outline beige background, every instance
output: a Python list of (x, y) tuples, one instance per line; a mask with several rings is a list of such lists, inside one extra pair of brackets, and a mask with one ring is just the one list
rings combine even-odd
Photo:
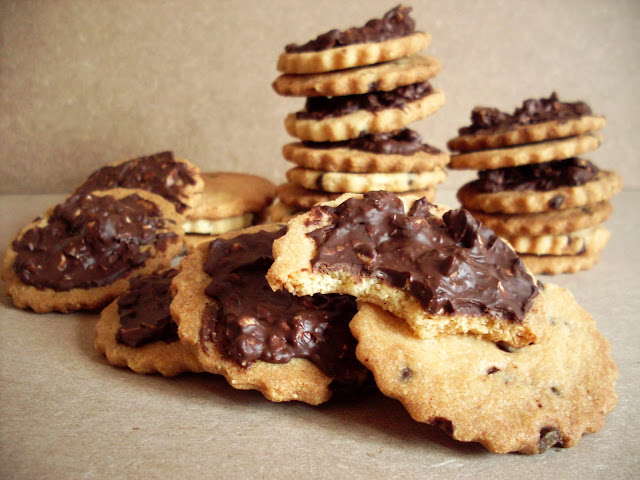
[[(271, 88), (277, 58), (286, 43), (301, 43), (332, 28), (348, 28), (380, 15), (396, 4), (389, 1), (215, 1), (123, 1), (93, 2), (69, 0), (39, 2), (2, 0), (0, 4), (0, 193), (67, 192), (102, 164), (169, 148), (198, 164), (204, 170), (232, 170), (258, 173), (280, 183), (288, 166), (279, 153), (282, 145), (290, 140), (283, 128), (284, 115), (302, 107), (303, 100), (278, 97)], [(640, 2), (634, 1), (433, 1), (411, 1), (418, 28), (433, 34), (433, 44), (426, 52), (441, 59), (444, 71), (432, 82), (447, 93), (447, 103), (437, 114), (413, 125), (427, 141), (442, 148), (458, 127), (468, 122), (470, 110), (477, 104), (491, 105), (510, 111), (526, 98), (547, 96), (555, 89), (563, 100), (586, 100), (596, 112), (608, 116), (604, 146), (588, 157), (603, 167), (623, 173), (627, 190), (640, 186), (637, 152), (640, 148), (640, 124), (638, 120), (640, 53)], [(469, 172), (452, 174), (445, 187), (457, 188)]]

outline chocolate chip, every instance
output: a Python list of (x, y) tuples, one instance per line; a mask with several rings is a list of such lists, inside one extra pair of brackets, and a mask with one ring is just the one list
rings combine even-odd
[(547, 450), (552, 447), (564, 447), (564, 441), (562, 437), (562, 433), (558, 429), (554, 427), (544, 427), (540, 432), (540, 437), (538, 445), (538, 453), (543, 453)]
[(407, 367), (406, 367), (401, 371), (400, 376), (400, 380), (404, 382), (406, 382), (410, 380), (413, 375), (413, 370)]
[(555, 195), (548, 203), (549, 207), (553, 209), (559, 209), (562, 205), (564, 203), (564, 199), (565, 199), (563, 195)]
[(489, 375), (499, 371), (501, 370), (498, 367), (494, 366), (493, 366), (489, 368), (488, 368), (486, 372)]
[(553, 386), (550, 388), (553, 393), (558, 396), (562, 396), (561, 392), (557, 387)]
[(513, 353), (517, 349), (504, 342), (497, 342), (496, 345), (499, 349), (508, 353)]

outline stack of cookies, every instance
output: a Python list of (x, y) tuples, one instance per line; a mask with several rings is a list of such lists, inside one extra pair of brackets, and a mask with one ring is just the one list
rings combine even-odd
[(448, 142), (448, 147), (457, 153), (451, 156), (451, 168), (479, 170), (477, 179), (462, 186), (458, 192), (458, 199), (465, 208), (510, 243), (533, 272), (550, 274), (571, 273), (589, 268), (599, 261), (599, 256), (611, 234), (602, 224), (613, 211), (609, 200), (623, 188), (621, 178), (615, 172), (602, 170), (589, 161), (578, 156), (597, 149), (603, 140), (597, 131), (605, 127), (605, 118), (592, 114), (591, 108), (583, 102), (561, 102), (554, 92), (549, 98), (528, 99), (510, 115), (495, 108), (477, 107), (471, 113), (471, 125), (459, 129), (459, 135)]
[(286, 173), (288, 182), (279, 186), (277, 193), (278, 201), (271, 210), (274, 221), (284, 220), (309, 208), (316, 203), (334, 199), (345, 192), (359, 193), (376, 190), (417, 193), (433, 200), (435, 193), (434, 187), (446, 179), (444, 167), (449, 161), (448, 155), (422, 141), (421, 136), (406, 126), (436, 112), (445, 102), (443, 91), (431, 86), (429, 80), (440, 72), (441, 66), (437, 59), (417, 54), (430, 44), (430, 34), (415, 31), (415, 21), (409, 16), (410, 8), (398, 6), (385, 14), (382, 19), (372, 19), (362, 27), (354, 27), (344, 31), (332, 30), (303, 45), (289, 44), (278, 60), (278, 68), (282, 73), (272, 85), (279, 95), (307, 97), (304, 109), (288, 115), (285, 120), (287, 132), (300, 140), (283, 146), (284, 158), (297, 165)]

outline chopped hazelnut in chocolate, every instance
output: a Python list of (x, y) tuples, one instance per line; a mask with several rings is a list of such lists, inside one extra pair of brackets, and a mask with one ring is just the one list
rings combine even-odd
[(92, 173), (84, 183), (76, 189), (75, 193), (88, 193), (99, 190), (105, 190), (119, 187), (126, 188), (139, 188), (159, 195), (172, 202), (179, 213), (185, 212), (187, 206), (180, 198), (185, 185), (194, 185), (196, 182), (185, 163), (175, 161), (173, 152), (168, 151), (132, 159), (115, 166), (106, 166)]
[(414, 130), (406, 128), (401, 130), (375, 134), (365, 134), (353, 139), (335, 142), (318, 142), (306, 141), (302, 143), (307, 147), (318, 149), (346, 148), (374, 153), (391, 155), (392, 154), (409, 156), (419, 152), (423, 152), (431, 154), (440, 154), (440, 150), (423, 142), (420, 134)]
[(509, 129), (518, 126), (545, 122), (555, 120), (562, 121), (592, 114), (591, 108), (585, 103), (581, 101), (575, 102), (561, 102), (554, 91), (549, 98), (531, 99), (525, 100), (521, 107), (515, 109), (512, 114), (502, 112), (495, 108), (485, 107), (477, 107), (473, 109), (471, 116), (471, 125), (459, 129), (459, 135), (467, 135), (479, 132), (488, 133)]
[(478, 172), (479, 179), (474, 183), (476, 191), (492, 193), (507, 191), (517, 191), (526, 190), (547, 191), (566, 186), (580, 186), (592, 180), (600, 170), (588, 160), (573, 157), (567, 159), (535, 164), (530, 164), (514, 167), (508, 167), (491, 170), (482, 170)]
[(286, 53), (293, 53), (314, 52), (360, 43), (382, 42), (391, 39), (409, 35), (415, 32), (415, 22), (410, 16), (411, 7), (406, 7), (399, 5), (386, 13), (382, 19), (371, 19), (362, 27), (353, 27), (344, 31), (333, 29), (302, 45), (290, 44), (285, 47)]
[(178, 269), (170, 269), (163, 272), (138, 277), (131, 280), (129, 291), (120, 296), (117, 301), (121, 326), (117, 332), (116, 337), (117, 342), (132, 347), (139, 347), (145, 344), (156, 341), (172, 342), (178, 340), (177, 327), (170, 314), (169, 306), (173, 298), (170, 291), (171, 280), (178, 274)]
[(286, 228), (273, 232), (264, 231), (252, 234), (244, 234), (227, 240), (218, 239), (211, 242), (204, 269), (212, 278), (205, 292), (213, 301), (206, 310), (201, 332), (203, 340), (213, 341), (235, 361), (243, 367), (249, 367), (257, 360), (273, 363), (287, 363), (293, 358), (305, 358), (315, 363), (323, 372), (337, 380), (353, 378), (353, 372), (360, 372), (364, 369), (355, 358), (355, 340), (349, 330), (348, 323), (357, 311), (354, 297), (334, 295), (295, 296), (285, 291), (273, 291), (264, 276), (273, 262), (272, 245), (274, 240), (285, 233)]
[(46, 226), (30, 228), (20, 239), (16, 239), (12, 245), (17, 254), (14, 266), (15, 272), (23, 283), (40, 288), (51, 288), (57, 291), (64, 291), (76, 288), (90, 288), (109, 284), (145, 262), (150, 252), (143, 247), (154, 243), (158, 250), (165, 251), (168, 239), (176, 235), (171, 232), (158, 233), (158, 230), (166, 228), (165, 220), (155, 204), (135, 194), (119, 199), (109, 196), (98, 196), (91, 194), (75, 194), (63, 203), (56, 206)]
[(297, 119), (305, 119), (320, 120), (327, 118), (342, 116), (360, 110), (366, 110), (370, 112), (375, 112), (392, 108), (403, 109), (409, 103), (427, 96), (433, 92), (433, 88), (427, 81), (399, 87), (390, 91), (383, 91), (352, 95), (329, 97), (307, 97), (305, 109), (296, 113)]
[(376, 278), (392, 286), (403, 289), (421, 302), (426, 311), (436, 314), (463, 314), (476, 315), (489, 314), (516, 323), (522, 322), (538, 291), (536, 284), (515, 252), (490, 230), (464, 210), (452, 210), (445, 213), (441, 219), (429, 213), (430, 204), (424, 198), (416, 201), (407, 214), (401, 199), (392, 192), (366, 192), (362, 198), (352, 197), (336, 207), (318, 206), (311, 210), (308, 225), (313, 225), (318, 219), (329, 217), (327, 224), (307, 234), (317, 245), (311, 268), (320, 271), (347, 271), (356, 276)]

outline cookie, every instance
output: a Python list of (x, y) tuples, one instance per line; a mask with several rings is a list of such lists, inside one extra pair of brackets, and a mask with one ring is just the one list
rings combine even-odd
[(20, 308), (29, 308), (38, 313), (54, 311), (99, 310), (127, 289), (131, 278), (170, 266), (171, 260), (183, 250), (181, 222), (183, 217), (177, 214), (173, 205), (162, 197), (142, 190), (114, 189), (86, 194), (74, 194), (24, 228), (14, 239), (4, 257), (2, 276), (7, 294), (11, 296), (15, 305)]
[(415, 31), (415, 22), (409, 15), (411, 8), (399, 6), (387, 12), (381, 19), (370, 20), (364, 27), (354, 27), (344, 31), (332, 30), (319, 36), (303, 45), (290, 44), (285, 47), (285, 52), (280, 55), (277, 65), (278, 70), (285, 73), (301, 74), (333, 71), (379, 63), (413, 55), (427, 47), (430, 43), (431, 38), (429, 34)]
[(383, 394), (400, 401), (415, 420), (442, 428), (454, 439), (465, 442), (479, 442), (494, 453), (519, 452), (529, 454), (541, 453), (551, 447), (571, 447), (577, 445), (583, 434), (596, 432), (603, 427), (606, 415), (613, 409), (617, 401), (615, 386), (618, 370), (611, 357), (609, 343), (597, 330), (593, 318), (578, 305), (568, 290), (547, 283), (543, 289), (548, 316), (549, 334), (534, 344), (512, 351), (485, 339), (467, 335), (442, 335), (427, 339), (417, 338), (404, 321), (373, 305), (359, 302), (359, 311), (351, 323), (352, 332), (358, 340), (357, 355), (360, 361), (372, 371), (377, 385)]
[(415, 189), (423, 189), (431, 187), (446, 180), (446, 173), (441, 167), (432, 171), (418, 172), (372, 173), (327, 172), (296, 167), (287, 171), (286, 176), (289, 182), (299, 185), (307, 189), (316, 189), (328, 192), (344, 192), (361, 193), (376, 190), (384, 190), (396, 192), (403, 192)]
[(465, 208), (491, 213), (496, 212), (510, 214), (514, 214), (544, 212), (582, 206), (593, 205), (611, 198), (622, 189), (622, 180), (618, 174), (612, 171), (601, 170), (587, 183), (575, 187), (565, 186), (547, 191), (525, 190), (502, 191), (494, 193), (485, 193), (479, 192), (477, 186), (479, 182), (475, 180), (464, 185), (457, 192), (458, 199)]
[(175, 295), (170, 309), (179, 326), (178, 333), (183, 342), (191, 348), (205, 371), (223, 375), (234, 388), (259, 390), (266, 398), (274, 402), (296, 400), (316, 405), (328, 401), (335, 388), (348, 387), (366, 377), (366, 371), (355, 358), (355, 341), (349, 331), (348, 323), (356, 312), (355, 300), (346, 296), (331, 296), (297, 297), (286, 292), (273, 292), (264, 277), (272, 261), (272, 242), (287, 230), (280, 224), (271, 224), (225, 234), (210, 243), (201, 245), (181, 262), (181, 271), (171, 284)]
[(317, 206), (288, 222), (288, 233), (274, 242), (273, 251), (275, 260), (266, 278), (274, 289), (285, 289), (297, 295), (320, 293), (337, 293), (351, 295), (380, 306), (405, 319), (418, 336), (428, 337), (445, 333), (469, 333), (516, 346), (526, 345), (542, 337), (547, 327), (543, 304), (534, 279), (511, 248), (464, 210), (450, 210), (416, 197), (401, 198), (390, 192), (370, 192), (363, 195), (345, 195), (333, 202)]
[[(306, 189), (289, 181), (278, 186), (277, 191), (277, 195), (281, 202), (289, 206), (299, 209), (308, 209), (318, 203), (326, 202), (337, 199), (343, 193), (335, 192), (328, 192)], [(395, 192), (400, 196), (411, 195), (421, 196), (432, 202), (435, 197), (435, 188), (427, 188), (419, 190), (403, 192)]]
[(272, 222), (277, 223), (288, 222), (292, 218), (306, 211), (306, 209), (288, 205), (277, 199), (270, 207), (270, 218)]
[(530, 270), (536, 274), (546, 274), (553, 275), (565, 273), (575, 273), (581, 271), (590, 269), (599, 262), (601, 253), (609, 239), (611, 233), (607, 230), (600, 235), (600, 240), (587, 245), (584, 251), (574, 255), (550, 255), (520, 254), (520, 257)]
[(165, 376), (174, 376), (184, 372), (198, 372), (202, 370), (195, 356), (179, 341), (177, 326), (171, 317), (169, 308), (172, 298), (170, 291), (170, 283), (178, 272), (175, 268), (139, 277), (132, 279), (130, 288), (102, 311), (95, 328), (96, 336), (94, 344), (97, 351), (105, 356), (113, 366), (127, 367), (139, 374), (159, 373)]
[(519, 235), (529, 236), (554, 235), (577, 231), (595, 226), (604, 222), (608, 219), (613, 210), (611, 203), (606, 200), (595, 204), (537, 213), (509, 214), (494, 213), (488, 214), (478, 210), (468, 210), (471, 214), (500, 236)]
[(319, 142), (348, 140), (369, 133), (382, 133), (403, 128), (412, 123), (435, 113), (446, 102), (443, 90), (429, 86), (428, 81), (395, 89), (390, 92), (373, 92), (361, 95), (352, 95), (341, 97), (309, 97), (304, 110), (288, 114), (285, 119), (285, 128), (289, 134), (302, 140)]
[(548, 98), (532, 99), (525, 100), (522, 105), (511, 114), (489, 107), (476, 107), (471, 114), (472, 125), (459, 129), (459, 135), (448, 142), (449, 150), (464, 152), (498, 148), (582, 135), (589, 132), (593, 132), (604, 128), (606, 121), (604, 117), (593, 114), (591, 109), (585, 102), (561, 102), (555, 92)]
[(585, 252), (587, 249), (601, 251), (607, 243), (610, 237), (610, 231), (603, 226), (599, 226), (577, 231), (552, 235), (528, 236), (522, 235), (502, 236), (513, 248), (518, 254), (553, 255), (575, 255)]
[(369, 93), (373, 91), (387, 91), (403, 86), (425, 81), (437, 75), (441, 69), (440, 61), (432, 57), (416, 55), (368, 66), (315, 74), (284, 74), (278, 77), (272, 84), (273, 88), (278, 94), (286, 96), (323, 96), (327, 97)]
[(283, 147), (282, 151), (285, 158), (301, 167), (316, 170), (362, 173), (373, 173), (416, 172), (429, 171), (446, 166), (449, 162), (449, 156), (438, 149), (422, 142), (420, 135), (413, 130), (404, 129), (399, 131), (387, 132), (380, 134), (371, 134), (341, 142), (295, 142), (287, 144)]
[(187, 235), (186, 243), (189, 251), (202, 241), (210, 240), (211, 236), (245, 228), (264, 221), (269, 206), (275, 196), (276, 186), (267, 179), (257, 175), (229, 172), (207, 172), (202, 174), (205, 186), (198, 202), (186, 213), (186, 220), (183, 227)]
[(487, 150), (475, 151), (451, 156), (450, 168), (459, 169), (493, 169), (518, 166), (564, 159), (580, 155), (597, 149), (603, 141), (601, 135), (597, 133), (586, 133), (578, 136), (560, 139)]
[(156, 154), (130, 159), (112, 164), (101, 168), (91, 174), (84, 183), (75, 189), (73, 193), (90, 193), (96, 191), (117, 188), (129, 188), (146, 190), (159, 195), (171, 202), (179, 213), (183, 214), (197, 202), (204, 185), (201, 177), (199, 168), (185, 159), (175, 159), (172, 151), (167, 151)]

